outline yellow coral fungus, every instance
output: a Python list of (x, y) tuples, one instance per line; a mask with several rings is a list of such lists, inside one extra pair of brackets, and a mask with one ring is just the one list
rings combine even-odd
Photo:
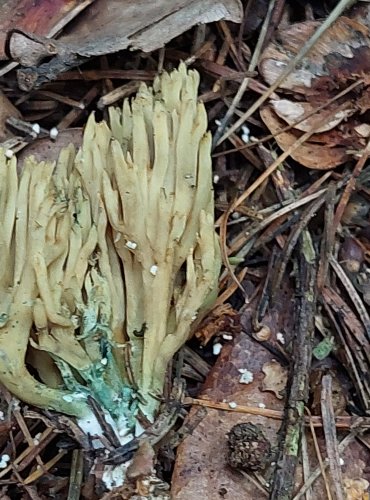
[[(197, 102), (198, 74), (180, 65), (179, 69), (156, 78), (152, 89), (143, 84), (134, 100), (124, 102), (122, 110), (110, 109), (110, 125), (95, 122), (93, 115), (89, 118), (80, 150), (76, 153), (72, 147), (63, 150), (56, 163), (38, 163), (29, 157), (20, 176), (16, 173), (16, 161), (0, 153), (0, 205), (3, 221), (0, 227), (1, 260), (0, 303), (0, 381), (19, 398), (29, 403), (85, 418), (91, 414), (87, 397), (93, 397), (119, 428), (131, 432), (138, 407), (151, 418), (156, 413), (168, 362), (187, 339), (193, 320), (209, 306), (216, 292), (220, 263), (219, 246), (214, 226), (210, 147), (211, 138), (207, 130), (207, 118), (203, 104)], [(129, 354), (130, 371), (126, 365), (125, 348)], [(37, 373), (36, 378), (27, 370), (31, 365)]]

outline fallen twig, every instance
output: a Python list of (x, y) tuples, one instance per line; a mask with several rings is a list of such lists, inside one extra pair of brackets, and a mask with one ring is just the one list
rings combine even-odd
[(342, 479), (342, 475), (340, 467), (340, 458), (335, 429), (335, 425), (333, 425), (334, 419), (334, 411), (332, 398), (331, 377), (330, 375), (325, 375), (322, 379), (321, 410), (323, 421), (323, 426), (330, 470), (332, 479), (332, 485), (336, 495), (336, 500), (344, 500), (344, 496)]
[(300, 250), (301, 254), (298, 261), (296, 321), (296, 335), (293, 348), (293, 364), (291, 372), (292, 384), (290, 388), (283, 427), (284, 431), (284, 442), (281, 448), (275, 472), (270, 498), (274, 500), (291, 500), (295, 482), (295, 471), (299, 457), (300, 436), (302, 432), (304, 419), (304, 407), (308, 399), (309, 383), (309, 376), (311, 361), (311, 341), (314, 330), (314, 317), (316, 302), (315, 284), (316, 274), (316, 267), (312, 262), (308, 262), (304, 253), (304, 241), (301, 237)]

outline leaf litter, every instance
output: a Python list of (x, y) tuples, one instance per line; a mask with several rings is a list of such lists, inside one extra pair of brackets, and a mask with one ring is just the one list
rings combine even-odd
[[(140, 81), (152, 81), (157, 72), (175, 67), (181, 59), (201, 72), (201, 93), (216, 140), (213, 154), (215, 200), (225, 267), (220, 279), (220, 292), (214, 311), (200, 323), (168, 373), (168, 383), (180, 374), (187, 380), (187, 391), (181, 405), (170, 411), (172, 400), (163, 402), (162, 423), (148, 432), (157, 432), (160, 440), (149, 439), (114, 454), (116, 463), (134, 456), (127, 484), (110, 492), (103, 491), (98, 472), (89, 474), (95, 459), (88, 442), (72, 419), (20, 405), (5, 391), (2, 399), (0, 488), (4, 498), (136, 498), (165, 498), (170, 484), (172, 498), (179, 499), (201, 494), (202, 498), (338, 498), (366, 500), (369, 494), (369, 352), (369, 223), (368, 110), (369, 6), (363, 1), (336, 16), (331, 25), (282, 82), (278, 80), (291, 62), (331, 15), (311, 1), (309, 7), (298, 7), (298, 2), (270, 2), (256, 0), (243, 2), (244, 15), (238, 2), (219, 2), (220, 11), (204, 4), (200, 20), (216, 23), (194, 27), (183, 7), (159, 7), (157, 18), (137, 2), (132, 8), (144, 11), (141, 30), (132, 25), (116, 44), (111, 44), (121, 20), (116, 8), (94, 21), (102, 1), (80, 3), (66, 2), (48, 18), (36, 17), (27, 2), (8, 2), (5, 7), (25, 13), (23, 24), (3, 22), (0, 32), (9, 46), (1, 45), (4, 63), (1, 89), (4, 100), (0, 129), (3, 146), (22, 160), (31, 153), (41, 160), (55, 158), (56, 150), (72, 141), (77, 147), (89, 112), (98, 108), (103, 118), (107, 107), (135, 94)], [(230, 458), (230, 437), (241, 461)], [(214, 355), (214, 345), (221, 345), (220, 354)], [(33, 9), (45, 7), (48, 2), (39, 2)], [(165, 35), (162, 26), (172, 26)]]

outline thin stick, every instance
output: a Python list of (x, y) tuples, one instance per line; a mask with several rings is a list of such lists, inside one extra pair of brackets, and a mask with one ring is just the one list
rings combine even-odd
[[(308, 490), (319, 476), (320, 478), (321, 470), (319, 465), (313, 472), (310, 477), (308, 481), (304, 484), (293, 498), (292, 500), (300, 500), (307, 490)], [(339, 453), (343, 453), (346, 448), (355, 440), (354, 434), (350, 434), (344, 438), (339, 445)], [(328, 461), (327, 458), (323, 464), (324, 469), (328, 466)]]
[[(304, 480), (305, 481), (307, 480), (310, 475), (310, 466), (309, 453), (306, 435), (303, 431), (302, 438), (301, 446), (302, 450), (302, 469)], [(309, 488), (306, 493), (306, 500), (313, 500), (312, 494), (312, 490), (313, 489)]]
[(338, 277), (347, 291), (351, 300), (355, 307), (363, 323), (368, 338), (370, 341), (370, 317), (366, 308), (362, 301), (358, 292), (338, 261), (332, 256), (330, 258), (330, 264)]
[(325, 375), (322, 379), (321, 409), (324, 427), (324, 432), (329, 463), (329, 467), (332, 478), (332, 485), (336, 494), (336, 500), (344, 500), (343, 481), (340, 465), (340, 459), (335, 426), (333, 423), (335, 418), (332, 397), (332, 379), (330, 375)]
[(80, 498), (82, 481), (83, 479), (83, 451), (80, 449), (75, 449), (72, 454), (72, 459), (70, 477), (70, 481), (67, 500), (79, 500)]
[(298, 262), (297, 283), (296, 287), (297, 293), (295, 327), (296, 332), (293, 349), (292, 382), (289, 393), (283, 426), (284, 434), (284, 442), (281, 448), (274, 476), (270, 498), (276, 500), (291, 500), (295, 484), (295, 474), (299, 456), (300, 437), (302, 433), (304, 421), (304, 408), (308, 399), (309, 377), (311, 362), (311, 345), (314, 328), (314, 318), (316, 302), (315, 284), (316, 278), (316, 266), (305, 258), (303, 237), (301, 237), (300, 252)]
[[(215, 133), (213, 139), (213, 143), (215, 146), (218, 142), (235, 111), (241, 100), (243, 96), (245, 91), (248, 87), (250, 77), (246, 77), (242, 82), (226, 114), (222, 120)], [(268, 10), (263, 24), (260, 32), (256, 47), (249, 65), (248, 70), (250, 72), (254, 71), (257, 65), (265, 38), (271, 17), (271, 16), (276, 0), (270, 0)]]
[[(310, 428), (313, 440), (317, 458), (319, 463), (320, 470), (323, 477), (328, 498), (328, 500), (332, 500), (332, 496), (330, 490), (329, 483), (327, 479), (325, 468), (327, 468), (325, 466), (319, 446), (315, 430), (313, 426), (311, 420), (310, 423)], [(306, 411), (308, 411), (307, 408)]]

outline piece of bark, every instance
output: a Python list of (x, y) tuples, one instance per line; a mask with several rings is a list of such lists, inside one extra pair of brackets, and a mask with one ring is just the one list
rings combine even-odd
[(129, 47), (147, 52), (160, 48), (173, 38), (186, 31), (196, 24), (214, 22), (222, 19), (234, 22), (241, 22), (242, 8), (240, 0), (181, 0), (148, 2), (147, 0), (110, 0), (108, 6), (106, 0), (96, 0), (74, 25), (69, 28), (69, 32), (62, 35), (59, 40), (81, 56), (94, 56), (118, 51)]
[(40, 0), (36, 1), (32, 0), (7, 0), (0, 3), (0, 60), (7, 60), (8, 56), (5, 51), (6, 40), (11, 30), (21, 30), (27, 33), (32, 33), (49, 37), (53, 36), (85, 8), (95, 0)]
[(91, 57), (117, 52), (124, 49), (137, 49), (149, 52), (162, 47), (169, 41), (198, 24), (203, 24), (223, 20), (240, 22), (242, 18), (242, 6), (240, 0), (181, 0), (148, 2), (144, 0), (104, 0), (95, 0), (76, 21), (67, 27), (57, 41), (39, 37), (32, 37), (18, 30), (10, 35), (9, 44), (11, 56), (24, 65), (33, 66), (52, 51), (56, 55), (52, 60), (37, 67), (21, 71), (18, 76), (20, 88), (27, 91), (55, 78), (60, 73), (80, 64)]
[(273, 392), (278, 399), (283, 399), (283, 395), (286, 388), (288, 377), (288, 370), (275, 360), (271, 360), (263, 365), (262, 370), (265, 376), (261, 388), (262, 391), (269, 391)]

